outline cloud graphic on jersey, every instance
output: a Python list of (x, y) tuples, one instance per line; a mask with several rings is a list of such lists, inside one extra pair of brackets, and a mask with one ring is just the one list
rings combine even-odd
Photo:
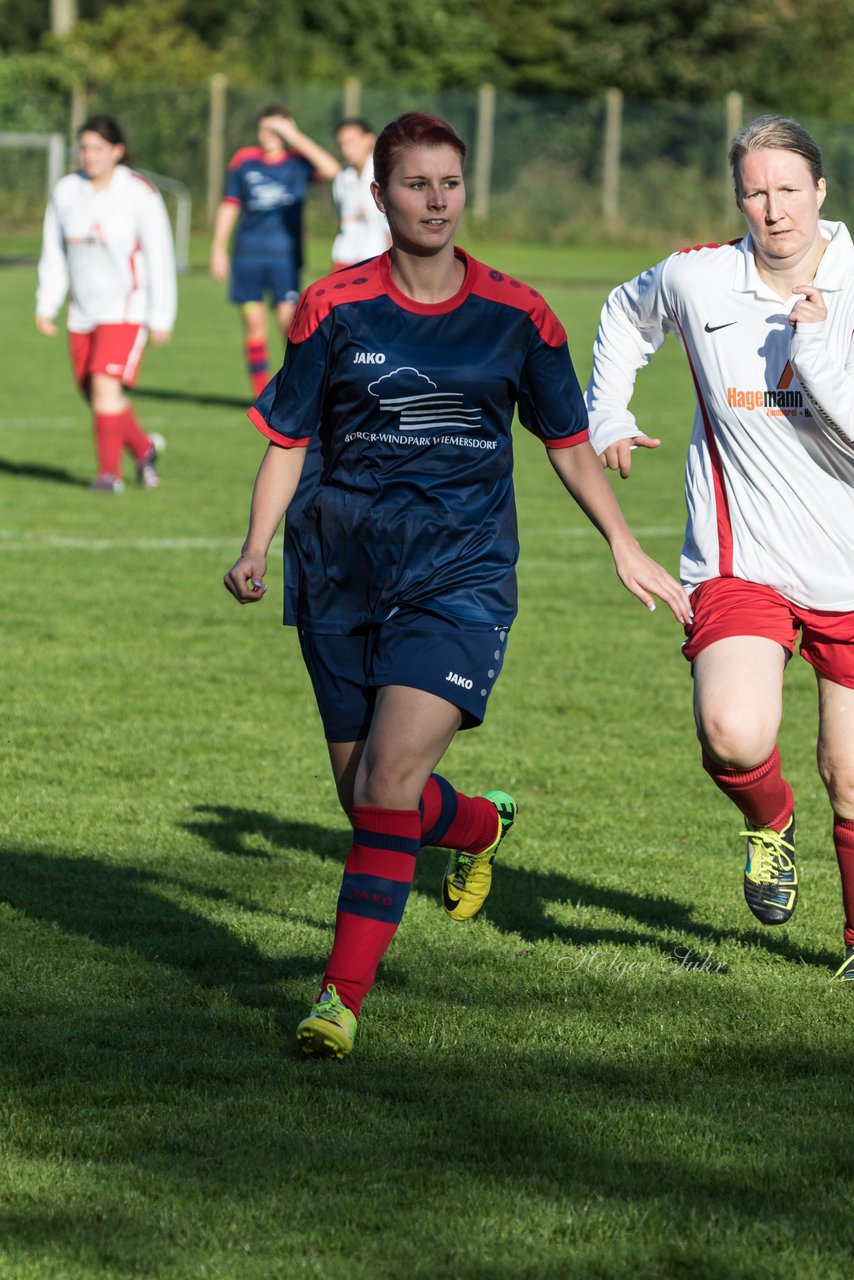
[[(413, 367), (403, 367), (392, 371), (368, 385), (368, 390), (379, 399), (380, 411), (399, 415), (398, 430), (411, 432), (447, 429), (470, 429), (480, 425), (481, 414), (478, 408), (463, 408), (464, 393), (440, 391), (434, 381)], [(422, 385), (426, 383), (433, 391), (426, 391)]]
[[(368, 389), (370, 393), (378, 397), (383, 394), (387, 394), (391, 387), (386, 387), (383, 393), (379, 389), (383, 383), (389, 383), (391, 379), (398, 379), (402, 387), (403, 383), (412, 383), (413, 393), (424, 388), (419, 389), (414, 379), (422, 380), (435, 390), (437, 385), (426, 375), (422, 374), (416, 369), (412, 367), (402, 367), (391, 371), (368, 385)], [(406, 375), (413, 375), (413, 378), (407, 378)]]

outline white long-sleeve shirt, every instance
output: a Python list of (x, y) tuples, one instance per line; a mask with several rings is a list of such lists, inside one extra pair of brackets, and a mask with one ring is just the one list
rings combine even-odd
[(161, 195), (153, 185), (125, 165), (117, 165), (108, 187), (97, 191), (80, 171), (62, 177), (52, 192), (45, 215), (36, 300), (36, 314), (54, 319), (69, 292), (68, 329), (85, 333), (102, 324), (133, 323), (155, 330), (172, 331), (176, 313), (176, 277), (171, 227)]
[(332, 261), (337, 264), (353, 264), (385, 252), (390, 242), (387, 218), (377, 207), (371, 191), (373, 176), (373, 155), (370, 155), (360, 173), (354, 166), (347, 166), (337, 174), (333, 182), (333, 196), (338, 210), (340, 229), (332, 247)]
[(782, 300), (757, 274), (750, 235), (735, 243), (679, 252), (612, 292), (603, 308), (587, 395), (591, 441), (599, 454), (620, 439), (643, 433), (628, 408), (637, 374), (672, 332), (676, 334), (689, 361), (698, 400), (686, 469), (687, 526), (680, 564), (681, 578), (689, 591), (711, 577), (732, 576), (770, 586), (798, 605), (825, 611), (854, 611), (854, 246), (845, 224), (822, 221), (819, 230), (828, 243), (814, 281), (827, 306), (828, 318), (820, 324), (789, 325), (787, 316), (801, 295)]

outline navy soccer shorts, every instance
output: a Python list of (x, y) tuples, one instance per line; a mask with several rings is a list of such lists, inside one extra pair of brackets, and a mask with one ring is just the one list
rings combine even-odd
[(277, 258), (246, 258), (238, 253), (232, 261), (230, 292), (230, 301), (240, 304), (263, 301), (269, 296), (275, 304), (283, 302), (297, 302), (299, 295), (299, 270), (288, 255)]
[(350, 635), (327, 635), (299, 631), (303, 656), (312, 682), (327, 742), (353, 742), (368, 737), (377, 689), (391, 684), (412, 687), (435, 695), (461, 708), (464, 730), (479, 725), (484, 719), (487, 701), (503, 664), (509, 627), (474, 627), (414, 609), (403, 609), (379, 625), (363, 628)]

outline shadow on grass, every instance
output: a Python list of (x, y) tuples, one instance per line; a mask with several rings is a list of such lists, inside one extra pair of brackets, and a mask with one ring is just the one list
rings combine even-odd
[[(746, 929), (719, 928), (694, 920), (691, 905), (671, 897), (646, 894), (606, 887), (560, 873), (535, 871), (504, 866), (495, 875), (492, 890), (485, 911), (492, 923), (502, 930), (517, 932), (531, 942), (547, 937), (561, 939), (575, 946), (596, 944), (645, 945), (657, 946), (672, 955), (674, 933), (690, 937), (705, 945), (735, 940), (761, 949), (785, 959), (823, 968), (839, 964), (837, 952), (804, 950), (784, 934), (777, 934), (771, 929), (752, 928)], [(627, 928), (590, 927), (562, 924), (548, 917), (547, 908), (553, 902), (608, 910), (634, 924)]]
[[(823, 968), (836, 967), (839, 959), (834, 951), (806, 951), (786, 936), (758, 928), (745, 929), (719, 928), (694, 920), (691, 905), (673, 898), (610, 888), (561, 873), (517, 868), (499, 863), (484, 915), (499, 931), (518, 934), (528, 942), (554, 938), (574, 947), (609, 944), (654, 946), (672, 958), (674, 933), (706, 945), (737, 940), (788, 960)], [(252, 848), (252, 839), (260, 837), (273, 848), (304, 851), (342, 865), (350, 832), (280, 818), (262, 811), (208, 805), (196, 807), (201, 819), (182, 824), (185, 829), (205, 839), (212, 848), (229, 857), (272, 859), (269, 849)], [(608, 910), (626, 921), (625, 927), (569, 925), (554, 921), (548, 912), (549, 905), (565, 903)], [(445, 853), (441, 850), (421, 851), (413, 887), (431, 896), (437, 894)], [(429, 874), (433, 886), (425, 886)]]
[(29, 462), (18, 462), (0, 457), (0, 473), (14, 477), (38, 479), (77, 487), (89, 488), (90, 482), (83, 478), (74, 475), (66, 469), (44, 464)]
[[(229, 893), (135, 868), (8, 847), (0, 851), (0, 897), (30, 918), (164, 967), (174, 977), (148, 997), (114, 996), (110, 967), (93, 984), (37, 955), (3, 1054), (15, 1159), (74, 1172), (81, 1188), (70, 1193), (61, 1179), (31, 1192), (24, 1167), (0, 1214), (3, 1245), (25, 1257), (67, 1260), (67, 1274), (105, 1274), (107, 1246), (111, 1271), (136, 1275), (145, 1248), (157, 1250), (157, 1265), (190, 1276), (213, 1256), (211, 1275), (248, 1275), (234, 1242), (281, 1253), (261, 1275), (309, 1275), (300, 1262), (324, 1197), (335, 1199), (349, 1232), (328, 1234), (310, 1257), (328, 1276), (437, 1275), (476, 1280), (545, 1276), (691, 1275), (716, 1280), (842, 1275), (850, 1238), (849, 1047), (828, 1035), (833, 1023), (791, 1003), (769, 1019), (765, 989), (745, 988), (735, 1016), (722, 983), (646, 983), (616, 1018), (582, 983), (546, 1010), (523, 979), (513, 1015), (533, 1030), (504, 1044), (489, 967), (470, 972), (470, 1001), (386, 1000), (366, 1020), (357, 1055), (348, 1064), (298, 1061), (289, 1049), (294, 1021), (305, 1011), (270, 986), (281, 976), (318, 973), (317, 956), (271, 960), (226, 928), (169, 899), (169, 892), (234, 903)], [(542, 901), (581, 900), (623, 912), (649, 929), (669, 927), (684, 904), (599, 888), (565, 876), (504, 867), (489, 905), (498, 928), (554, 937), (555, 925), (542, 917)], [(258, 831), (289, 854), (341, 861), (340, 832), (219, 805), (204, 808), (198, 834), (213, 826), (218, 851), (234, 855)], [(230, 997), (213, 1002), (188, 1000), (184, 977)], [(198, 1246), (199, 1193), (213, 1204)], [(776, 1270), (760, 1266), (770, 1250), (784, 1252)], [(786, 1124), (777, 1122), (784, 1103), (793, 1107)], [(448, 1202), (465, 1214), (465, 1235)]]
[[(181, 971), (192, 981), (206, 987), (222, 987), (244, 1004), (277, 1006), (276, 990), (263, 991), (282, 979), (302, 975), (317, 975), (317, 955), (273, 958), (261, 953), (252, 943), (238, 938), (233, 930), (176, 903), (169, 894), (195, 895), (209, 901), (233, 901), (226, 893), (153, 873), (86, 857), (71, 858), (5, 848), (0, 850), (0, 899), (32, 919), (50, 922), (71, 935), (83, 936), (112, 949), (130, 951), (151, 962)], [(287, 937), (288, 917), (270, 912), (282, 920), (283, 938)]]
[(232, 397), (201, 392), (167, 389), (135, 387), (132, 393), (133, 399), (142, 398), (148, 398), (171, 401), (188, 402), (198, 405), (242, 409), (245, 413), (249, 409), (252, 403), (249, 393), (244, 397)]
[(316, 824), (284, 819), (262, 811), (225, 806), (199, 805), (193, 809), (200, 818), (180, 824), (183, 829), (204, 839), (213, 850), (230, 857), (270, 860), (275, 856), (270, 850), (253, 847), (252, 841), (260, 839), (278, 849), (285, 848), (313, 853), (321, 858), (333, 858), (343, 865), (351, 833), (342, 815), (340, 829), (322, 827)]

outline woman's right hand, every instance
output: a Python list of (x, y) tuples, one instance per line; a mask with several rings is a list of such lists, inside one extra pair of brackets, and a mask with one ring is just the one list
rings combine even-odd
[(49, 317), (45, 316), (37, 315), (35, 321), (38, 332), (45, 336), (52, 337), (58, 333), (58, 327)]
[(210, 274), (213, 279), (220, 282), (227, 280), (230, 272), (230, 262), (228, 252), (224, 250), (214, 247), (211, 252), (210, 269)]
[(267, 588), (263, 581), (267, 566), (266, 556), (259, 553), (243, 552), (224, 577), (224, 585), (240, 604), (254, 603), (260, 601), (266, 592)]

